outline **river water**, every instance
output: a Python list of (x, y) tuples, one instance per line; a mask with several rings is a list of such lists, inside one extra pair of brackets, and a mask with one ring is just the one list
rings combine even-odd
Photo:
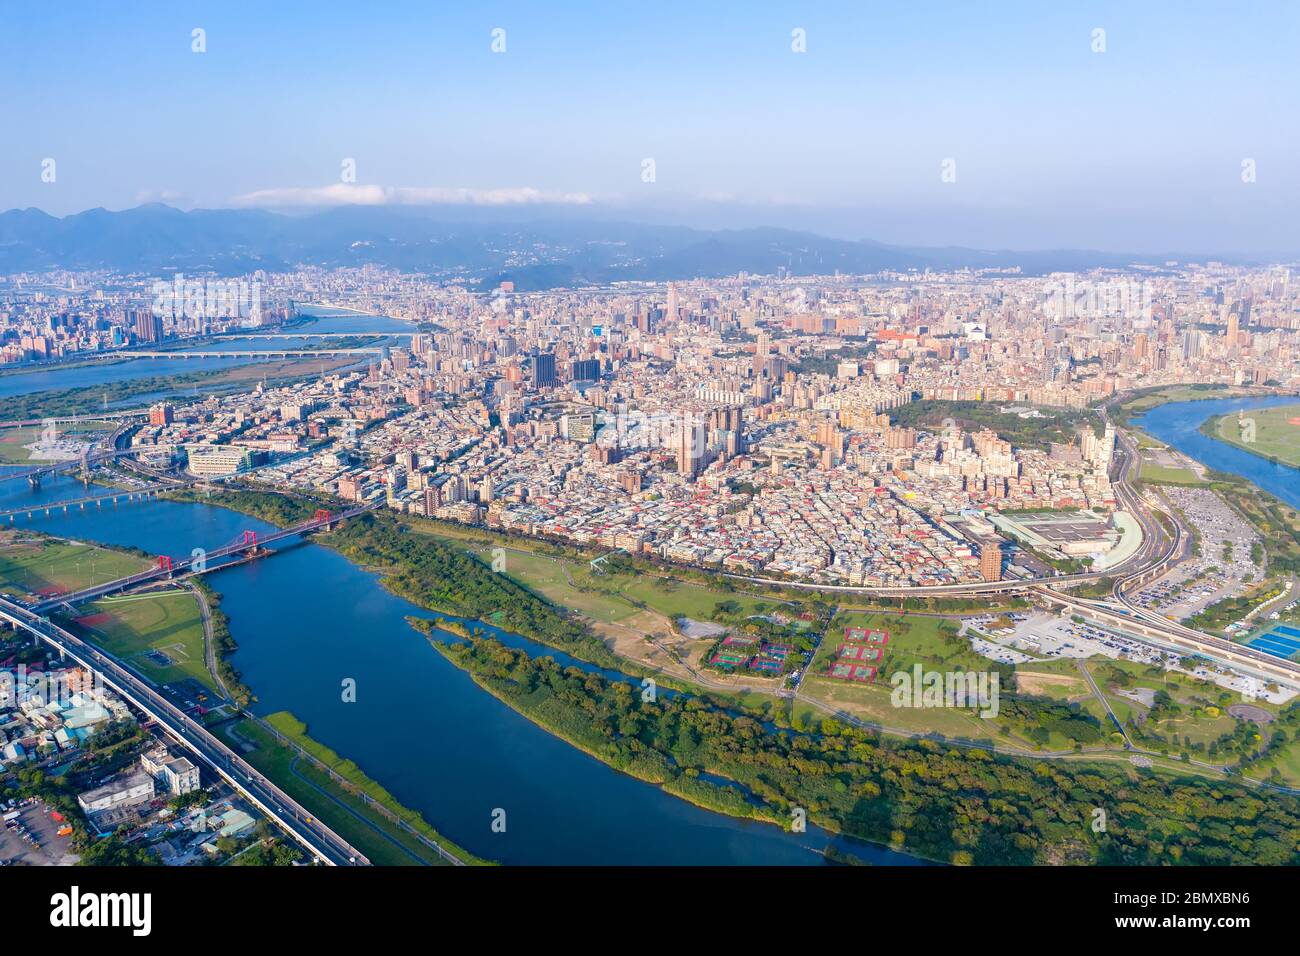
[[(239, 649), (232, 660), (258, 699), (253, 709), (263, 715), (287, 709), (306, 722), (312, 736), (348, 758), (452, 840), (483, 857), (509, 864), (820, 864), (829, 843), (872, 863), (909, 864), (919, 861), (875, 846), (835, 837), (811, 825), (804, 834), (790, 834), (768, 824), (739, 820), (702, 809), (610, 768), (547, 733), (483, 691), (433, 649), (404, 617), (433, 615), (381, 589), (375, 576), (324, 547), (304, 542), (267, 559), (213, 572), (208, 579), (219, 592)], [(268, 533), (270, 525), (221, 508), (198, 504), (155, 501), (20, 519), (14, 523), (77, 539), (138, 547), (155, 554), (188, 555), (194, 547), (213, 548), (240, 536), (245, 529)], [(0, 482), (0, 509), (75, 497), (81, 485), (61, 477), (32, 492), (24, 480)], [(513, 634), (508, 641), (533, 653), (561, 655)], [(343, 704), (340, 685), (346, 677), (356, 680), (357, 702)], [(506, 811), (506, 833), (493, 833), (489, 823), (498, 808)]]
[[(874, 864), (912, 864), (918, 860), (871, 845), (835, 837), (813, 826), (804, 835), (703, 810), (605, 766), (542, 730), (479, 688), (431, 647), (404, 619), (432, 615), (381, 589), (375, 576), (326, 548), (303, 542), (285, 547), (274, 557), (218, 571), (211, 575), (240, 648), (232, 660), (257, 697), (256, 713), (289, 710), (308, 724), (310, 735), (348, 758), (451, 839), (478, 855), (507, 864), (820, 864), (830, 843)], [(209, 505), (155, 501), (20, 519), (16, 523), (67, 537), (138, 547), (155, 554), (188, 555), (194, 547), (214, 548), (250, 530), (269, 532), (265, 523)], [(1212, 400), (1161, 405), (1135, 421), (1141, 428), (1213, 468), (1240, 474), (1293, 505), (1300, 506), (1300, 473), (1203, 436), (1196, 430), (1206, 417), (1296, 400), (1280, 398)], [(141, 360), (118, 365), (0, 376), (0, 395), (121, 380), (132, 375), (159, 374), (160, 363)], [(24, 481), (0, 482), (0, 509), (76, 497), (82, 487), (71, 478), (57, 478), (33, 492)], [(411, 328), (397, 320), (331, 311), (311, 326), (312, 331), (393, 332)], [(536, 654), (562, 655), (514, 635), (505, 635), (508, 642)], [(356, 680), (357, 702), (343, 703), (340, 686), (345, 678)], [(497, 809), (506, 813), (506, 832), (492, 833), (491, 821)], [(194, 360), (176, 369), (200, 367)]]
[(1300, 398), (1293, 396), (1271, 396), (1265, 397), (1201, 400), (1171, 403), (1155, 407), (1133, 421), (1136, 426), (1210, 468), (1239, 475), (1294, 507), (1300, 508), (1300, 469), (1271, 461), (1205, 435), (1199, 431), (1200, 426), (1211, 417), (1250, 409), (1300, 403)]
[[(150, 377), (227, 369), (265, 360), (253, 357), (210, 357), (187, 359), (138, 358), (119, 361), (105, 360), (75, 367), (52, 366), (0, 375), (0, 398), (46, 391), (104, 385)], [(411, 323), (390, 317), (375, 316), (318, 306), (305, 307), (312, 317), (310, 321), (295, 325), (288, 331), (347, 333), (387, 333), (410, 332), (415, 328)], [(297, 339), (278, 339), (259, 342), (251, 339), (219, 340), (176, 350), (211, 352), (229, 350), (252, 351), (294, 349), (319, 344), (319, 340)], [(140, 405), (153, 396), (137, 396), (130, 401)]]
[[(240, 649), (231, 660), (258, 699), (252, 710), (262, 715), (287, 709), (307, 723), (312, 736), (351, 760), (450, 839), (485, 858), (508, 864), (610, 864), (817, 865), (829, 844), (871, 863), (909, 865), (919, 860), (869, 844), (834, 836), (811, 825), (803, 835), (706, 811), (610, 768), (544, 731), (482, 690), (431, 647), (404, 619), (433, 615), (385, 591), (374, 576), (325, 547), (301, 542), (270, 558), (217, 571), (209, 575)], [(271, 525), (205, 504), (152, 501), (18, 518), (14, 523), (53, 534), (181, 557), (197, 547), (212, 549), (252, 530), (267, 534)], [(188, 360), (182, 364), (143, 359), (114, 365), (0, 376), (0, 396), (93, 384), (248, 360)], [(316, 320), (302, 330), (350, 333), (411, 331), (411, 324), (390, 318), (312, 306)], [(0, 510), (76, 497), (85, 492), (75, 479), (62, 477), (32, 491), (23, 480), (0, 482)], [(567, 657), (516, 635), (501, 635), (509, 644), (568, 663)], [(356, 680), (357, 702), (344, 704), (340, 688), (345, 678)], [(506, 832), (493, 833), (491, 823), (496, 809), (506, 812)]]

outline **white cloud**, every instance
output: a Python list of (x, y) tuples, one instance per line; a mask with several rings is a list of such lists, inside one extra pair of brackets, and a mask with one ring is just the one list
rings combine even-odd
[(466, 205), (497, 206), (541, 204), (588, 205), (594, 200), (587, 194), (547, 192), (530, 187), (512, 187), (480, 190), (471, 188), (403, 187), (338, 183), (322, 187), (293, 187), (259, 190), (236, 197), (233, 205), (261, 207), (363, 205)]
[(189, 195), (179, 191), (166, 189), (150, 189), (137, 192), (134, 198), (135, 204), (163, 203), (174, 206), (187, 206), (192, 204)]

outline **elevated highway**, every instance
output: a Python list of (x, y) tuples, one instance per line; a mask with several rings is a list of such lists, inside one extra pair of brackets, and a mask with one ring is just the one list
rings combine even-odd
[(1300, 688), (1300, 664), (1266, 654), (1249, 647), (1192, 629), (1147, 610), (1130, 606), (1117, 607), (1112, 603), (1075, 597), (1043, 586), (1037, 593), (1045, 601), (1073, 610), (1180, 653), (1198, 655), (1246, 670), (1264, 678)]
[(185, 714), (119, 661), (31, 611), (0, 598), (0, 619), (48, 644), (86, 670), (101, 677), (103, 683), (154, 722), (211, 771), (231, 785), (318, 861), (328, 865), (369, 865), (368, 859), (266, 778), (189, 715)]

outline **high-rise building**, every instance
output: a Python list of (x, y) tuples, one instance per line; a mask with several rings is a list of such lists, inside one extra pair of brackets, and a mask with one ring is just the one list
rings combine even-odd
[(761, 376), (767, 367), (767, 360), (770, 347), (770, 338), (765, 332), (759, 332), (756, 338), (755, 354), (753, 364), (753, 373), (756, 378)]
[(146, 310), (138, 310), (135, 314), (134, 327), (137, 341), (141, 343), (152, 343), (161, 342), (163, 338), (163, 326), (161, 317), (153, 314)]
[(572, 362), (570, 367), (572, 380), (577, 381), (594, 381), (600, 378), (601, 372), (601, 363), (599, 359), (580, 359)]
[(995, 538), (985, 538), (980, 541), (980, 572), (985, 581), (1000, 581), (1002, 576), (1002, 553), (1001, 542)]
[(554, 353), (544, 352), (534, 353), (532, 366), (533, 374), (533, 384), (535, 388), (539, 389), (556, 387), (559, 383), (556, 368), (556, 361)]
[(699, 474), (703, 467), (707, 440), (707, 433), (702, 422), (694, 421), (684, 421), (679, 429), (676, 454), (678, 472), (684, 475), (693, 476)]

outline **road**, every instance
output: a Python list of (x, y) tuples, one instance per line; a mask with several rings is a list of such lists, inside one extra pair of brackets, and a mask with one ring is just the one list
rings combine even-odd
[(204, 634), (204, 649), (206, 666), (215, 684), (228, 701), (233, 700), (233, 696), (224, 682), (220, 673), (213, 629), (211, 609), (204, 592), (191, 581), (186, 581), (184, 585), (194, 596), (200, 610)]
[(1102, 705), (1117, 730), (1123, 738), (1125, 749), (1131, 751), (1136, 749), (1123, 724), (1115, 713), (1109, 702), (1096, 682), (1086, 664), (1083, 660), (1077, 660), (1076, 664), (1096, 698)]
[(224, 779), (319, 861), (328, 865), (369, 865), (369, 860), (259, 773), (195, 720), (177, 708), (116, 658), (76, 637), (44, 618), (14, 603), (0, 599), (0, 619), (39, 638), (82, 667), (100, 676), (106, 685), (153, 721), (215, 773)]
[(303, 523), (255, 538), (248, 538), (209, 550), (195, 549), (195, 556), (166, 563), (141, 572), (74, 592), (53, 597), (35, 605), (35, 610), (43, 613), (55, 607), (80, 603), (153, 581), (172, 577), (188, 571), (200, 572), (217, 569), (215, 562), (224, 557), (262, 547), (291, 536), (300, 535), (322, 528), (328, 528), (334, 524), (378, 507), (374, 502), (353, 508), (339, 514), (328, 514)]
[(1300, 664), (1270, 655), (1241, 644), (1200, 632), (1171, 621), (1156, 613), (1129, 606), (1119, 608), (1106, 602), (1079, 598), (1044, 587), (1039, 592), (1039, 597), (1100, 621), (1137, 639), (1185, 655), (1200, 655), (1206, 658), (1223, 662), (1259, 675), (1265, 679), (1300, 687)]
[(1218, 778), (1229, 777), (1234, 781), (1251, 788), (1290, 794), (1300, 794), (1300, 789), (1281, 786), (1243, 776), (1227, 774), (1222, 766), (1194, 759), (1187, 762), (1171, 758), (1157, 751), (1146, 750), (1130, 745), (1128, 752), (1120, 752), (1102, 747), (1088, 747), (1059, 751), (1023, 749), (993, 742), (980, 742), (948, 738), (933, 732), (896, 728), (863, 720), (814, 698), (800, 694), (799, 700), (837, 720), (862, 728), (888, 735), (912, 739), (928, 739), (956, 749), (989, 751), (1015, 757), (1039, 760), (1062, 760), (1121, 762), (1132, 765), (1132, 755), (1144, 756), (1163, 764), (1165, 769), (1174, 769), (1185, 773), (1189, 764)]

